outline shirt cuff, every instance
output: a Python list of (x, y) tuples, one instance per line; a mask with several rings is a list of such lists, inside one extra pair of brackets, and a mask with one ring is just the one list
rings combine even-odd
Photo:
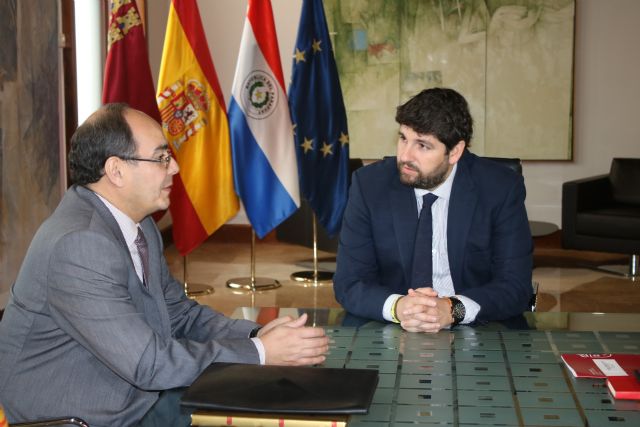
[(382, 315), (384, 319), (391, 322), (393, 319), (391, 313), (392, 308), (397, 299), (401, 298), (404, 295), (396, 294), (391, 294), (385, 301), (382, 311)]
[(260, 339), (261, 338), (253, 337), (255, 338), (251, 338), (258, 352), (260, 361), (260, 365), (264, 365), (266, 357), (265, 356), (265, 351), (264, 346)]
[(463, 324), (468, 324), (474, 322), (480, 310), (480, 305), (473, 300), (467, 297), (459, 295), (454, 296), (459, 299), (463, 304), (465, 308), (465, 315), (464, 319), (459, 323)]

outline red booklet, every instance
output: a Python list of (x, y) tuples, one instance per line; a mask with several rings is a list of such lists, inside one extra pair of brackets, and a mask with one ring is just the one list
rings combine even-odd
[(567, 367), (575, 377), (592, 378), (606, 378), (608, 387), (614, 398), (623, 399), (640, 399), (640, 382), (635, 371), (640, 371), (640, 354), (562, 354), (561, 357)]
[(640, 383), (638, 379), (635, 375), (629, 375), (627, 376), (615, 376), (607, 377), (607, 385), (612, 396), (617, 399), (625, 399), (640, 400)]

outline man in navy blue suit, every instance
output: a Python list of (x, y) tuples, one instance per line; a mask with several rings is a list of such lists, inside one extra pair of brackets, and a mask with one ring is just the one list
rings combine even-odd
[[(533, 245), (524, 203), (525, 189), (523, 177), (501, 164), (477, 156), (468, 151), (473, 129), (473, 123), (466, 100), (453, 89), (435, 88), (422, 91), (397, 109), (396, 120), (400, 124), (397, 157), (386, 158), (354, 172), (341, 230), (334, 284), (336, 298), (349, 313), (364, 318), (400, 323), (406, 331), (433, 332), (456, 325), (507, 319), (525, 311), (532, 295), (532, 259)], [(420, 218), (421, 208), (432, 204), (423, 214), (427, 220)], [(427, 226), (427, 233), (419, 225), (419, 221)]]

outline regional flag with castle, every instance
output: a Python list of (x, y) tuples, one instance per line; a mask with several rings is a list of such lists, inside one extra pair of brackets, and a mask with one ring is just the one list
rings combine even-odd
[(109, 48), (105, 66), (102, 100), (103, 103), (118, 102), (125, 102), (133, 108), (144, 112), (160, 123), (160, 117), (155, 100), (155, 92), (148, 57), (143, 25), (134, 0), (110, 0), (110, 15), (108, 33), (108, 44)]
[(202, 25), (196, 0), (172, 0), (169, 15), (158, 82), (157, 101), (162, 120), (163, 131), (180, 168), (179, 174), (175, 175), (170, 207), (173, 223), (173, 240), (182, 256), (187, 255), (223, 224), (237, 213), (239, 204), (234, 188), (228, 122), (225, 109), (225, 104)]

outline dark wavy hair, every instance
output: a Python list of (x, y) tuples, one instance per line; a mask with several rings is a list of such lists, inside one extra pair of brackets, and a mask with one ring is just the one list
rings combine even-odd
[(473, 131), (473, 121), (465, 98), (453, 89), (445, 88), (430, 88), (422, 91), (397, 108), (395, 120), (401, 125), (407, 126), (417, 133), (425, 135), (433, 135), (447, 147), (447, 153), (461, 140), (465, 142), (465, 146), (469, 147)]
[(75, 132), (71, 139), (70, 151), (68, 157), (70, 176), (73, 183), (80, 185), (85, 185), (99, 181), (104, 174), (104, 166), (107, 159), (112, 156), (123, 157), (135, 156), (136, 146), (131, 129), (124, 116), (124, 112), (131, 107), (124, 103), (111, 103), (103, 106), (91, 115)]

